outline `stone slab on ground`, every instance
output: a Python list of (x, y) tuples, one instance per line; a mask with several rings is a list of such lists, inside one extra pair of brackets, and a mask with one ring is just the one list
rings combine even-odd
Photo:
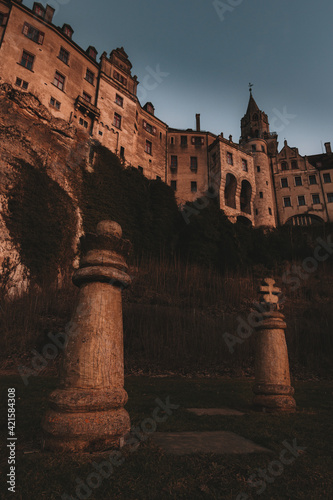
[(228, 408), (188, 408), (187, 410), (194, 413), (199, 416), (213, 416), (217, 415), (232, 416), (241, 416), (245, 414), (237, 410)]
[(222, 431), (214, 431), (210, 432), (170, 432), (166, 433), (156, 432), (151, 436), (156, 445), (163, 449), (166, 453), (180, 455), (184, 455), (194, 453), (236, 454), (259, 453), (272, 453), (272, 451), (257, 444), (247, 439), (232, 432)]

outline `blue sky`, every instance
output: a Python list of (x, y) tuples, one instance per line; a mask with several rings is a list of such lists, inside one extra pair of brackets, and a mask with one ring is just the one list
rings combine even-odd
[[(112, 1), (94, 0), (49, 0), (49, 4), (57, 7), (54, 23), (61, 26), (65, 22), (71, 24), (74, 30), (74, 40), (85, 49), (91, 44), (101, 53), (123, 46), (128, 54), (140, 82), (148, 81), (149, 69), (155, 70), (158, 66), (163, 75), (154, 89), (142, 88), (138, 95), (154, 103), (156, 115), (171, 126), (178, 128), (195, 128), (195, 113), (201, 113), (201, 128), (215, 133), (231, 134), (237, 143), (240, 135), (240, 119), (245, 113), (249, 96), (248, 83), (254, 83), (253, 94), (259, 107), (268, 114), (272, 131), (278, 131), (281, 148), (286, 137), (290, 146), (297, 146), (302, 154), (313, 154), (322, 152), (321, 142), (333, 141), (333, 99), (332, 31), (333, 3), (329, 0), (215, 0), (131, 0)], [(33, 0), (22, 0), (25, 5), (32, 8)]]

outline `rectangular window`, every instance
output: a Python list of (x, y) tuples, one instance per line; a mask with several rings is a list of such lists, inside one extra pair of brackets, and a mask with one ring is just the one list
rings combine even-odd
[(171, 159), (170, 168), (174, 170), (177, 169), (178, 163), (178, 157), (174, 155), (171, 155)]
[(310, 175), (309, 177), (309, 181), (310, 185), (316, 185), (317, 183), (316, 175)]
[(62, 47), (61, 46), (58, 58), (63, 62), (68, 65), (69, 57), (69, 52)]
[(152, 143), (150, 141), (146, 140), (145, 151), (147, 153), (151, 155), (152, 153)]
[(20, 87), (25, 90), (28, 88), (28, 82), (25, 81), (20, 78), (17, 77), (15, 83), (15, 85)]
[(121, 127), (121, 120), (122, 116), (117, 113), (114, 113), (114, 119), (113, 124), (115, 127), (120, 129)]
[(331, 177), (330, 173), (324, 173), (323, 176), (324, 183), (331, 183)]
[(113, 75), (114, 79), (118, 81), (123, 85), (126, 86), (127, 84), (127, 79), (116, 71), (114, 69)]
[(95, 76), (93, 72), (88, 69), (86, 70), (86, 74), (85, 78), (87, 82), (88, 80), (88, 82), (93, 85), (94, 83), (94, 78)]
[(259, 192), (259, 197), (262, 198), (263, 198), (263, 192)]
[(53, 83), (55, 86), (61, 90), (64, 90), (65, 78), (65, 77), (60, 74), (60, 73), (56, 71)]
[(269, 211), (269, 215), (272, 215), (272, 210), (269, 206), (268, 211)]
[(327, 199), (328, 203), (333, 203), (333, 193), (327, 193)]
[(306, 205), (305, 201), (305, 197), (304, 195), (300, 195), (299, 197), (298, 195), (298, 205), (300, 206), (304, 206)]
[(229, 165), (233, 165), (233, 157), (232, 153), (228, 152), (227, 153), (227, 162)]
[(197, 192), (197, 182), (195, 181), (191, 181), (191, 192)]
[(116, 96), (115, 103), (120, 106), (123, 107), (123, 97), (122, 97), (118, 94), (116, 94)]
[(15, 85), (19, 86), (20, 87), (22, 83), (22, 79), (21, 79), (17, 77), (16, 80)]
[(177, 189), (177, 181), (175, 180), (171, 180), (171, 187), (175, 192)]
[(22, 81), (22, 88), (23, 90), (27, 90), (28, 88), (28, 82), (24, 81)]
[(316, 204), (320, 204), (320, 198), (319, 194), (312, 194), (312, 200), (314, 205)]
[(56, 98), (51, 97), (50, 100), (50, 105), (58, 110), (60, 110), (61, 104), (60, 102), (55, 99)]
[(124, 147), (121, 146), (120, 149), (120, 158), (124, 159), (125, 155), (125, 151)]
[(192, 144), (194, 144), (196, 146), (200, 146), (204, 145), (204, 139), (203, 137), (194, 136), (191, 140)]
[(242, 160), (242, 170), (246, 172), (248, 171), (248, 169), (247, 160), (243, 159)]
[(181, 136), (181, 146), (187, 146), (187, 136)]
[(170, 140), (170, 142), (173, 146), (174, 142), (174, 137), (171, 137)]
[(298, 169), (298, 165), (297, 161), (293, 160), (292, 162), (291, 160), (291, 168), (294, 169)]
[(295, 186), (302, 186), (302, 178), (300, 176), (296, 176), (298, 177), (295, 177)]
[(285, 197), (283, 198), (284, 202), (284, 207), (291, 207), (291, 201), (290, 197)]
[(256, 150), (256, 145), (252, 145), (252, 152), (255, 152)]
[(44, 37), (44, 33), (35, 28), (31, 25), (25, 22), (23, 26), (23, 28), (22, 33), (27, 37), (36, 43), (41, 44), (43, 44)]
[(20, 64), (24, 67), (28, 69), (28, 70), (32, 70), (33, 65), (34, 61), (34, 56), (25, 51), (23, 51), (23, 52)]
[(261, 169), (260, 170), (260, 166), (257, 166), (257, 172), (259, 173)]
[(88, 122), (84, 120), (81, 118), (79, 120), (80, 125), (84, 126), (84, 128), (88, 128)]
[(288, 179), (286, 178), (281, 178), (281, 187), (284, 188), (288, 187)]
[(190, 160), (190, 167), (191, 171), (196, 172), (197, 172), (198, 166), (198, 161), (197, 157), (191, 157)]
[(5, 17), (4, 14), (0, 12), (0, 26), (3, 26), (5, 24), (4, 19), (5, 21)]
[(91, 103), (91, 99), (92, 99), (90, 95), (83, 91), (83, 96), (84, 100), (90, 103)]
[(42, 17), (44, 17), (45, 13), (45, 10), (39, 5), (34, 5), (34, 13), (39, 16)]

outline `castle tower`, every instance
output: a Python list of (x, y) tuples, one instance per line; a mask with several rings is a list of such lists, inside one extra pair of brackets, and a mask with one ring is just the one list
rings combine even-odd
[(256, 195), (254, 201), (254, 226), (261, 226), (276, 227), (276, 208), (269, 153), (272, 149), (272, 142), (276, 143), (276, 135), (270, 133), (267, 114), (259, 109), (253, 97), (251, 87), (250, 89), (250, 96), (247, 111), (241, 121), (241, 135), (240, 144), (247, 153), (251, 154), (254, 160), (254, 172), (256, 184)]

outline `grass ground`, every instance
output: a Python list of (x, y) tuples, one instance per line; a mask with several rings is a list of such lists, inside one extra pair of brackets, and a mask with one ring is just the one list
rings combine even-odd
[[(41, 500), (89, 498), (93, 500), (220, 499), (244, 500), (257, 498), (282, 500), (333, 499), (333, 464), (330, 439), (332, 435), (332, 382), (298, 382), (294, 383), (298, 412), (291, 415), (271, 415), (255, 413), (250, 410), (252, 379), (159, 377), (153, 378), (128, 376), (124, 385), (130, 397), (127, 406), (133, 425), (140, 425), (144, 419), (150, 417), (156, 405), (155, 398), (163, 400), (169, 395), (171, 403), (180, 406), (164, 423), (158, 424), (157, 431), (175, 431), (226, 430), (234, 432), (272, 450), (272, 454), (228, 455), (196, 454), (185, 456), (171, 456), (158, 449), (149, 438), (144, 440), (138, 450), (123, 450), (124, 463), (115, 469), (110, 478), (104, 479), (99, 487), (76, 491), (80, 479), (85, 482), (94, 469), (93, 462), (100, 464), (108, 455), (101, 453), (72, 455), (45, 453), (40, 452), (41, 437), (40, 424), (47, 405), (47, 395), (58, 385), (55, 377), (31, 377), (27, 388), (17, 376), (2, 376), (0, 380), (2, 398), (1, 407), (6, 408), (6, 396), (8, 387), (15, 387), (17, 394), (17, 490), (15, 495), (6, 492), (5, 477), (8, 467), (6, 458), (8, 449), (3, 445), (1, 489), (1, 498), (14, 498), (20, 500)], [(247, 480), (260, 469), (266, 469), (273, 460), (278, 460), (286, 440), (290, 444), (296, 439), (297, 445), (306, 448), (290, 465), (286, 465), (277, 477), (270, 476), (265, 489), (260, 495), (258, 483), (250, 485)], [(187, 411), (188, 407), (220, 407), (225, 406), (247, 411), (245, 416), (221, 416), (199, 417)], [(2, 410), (1, 415), (2, 445), (7, 437), (6, 414)]]

